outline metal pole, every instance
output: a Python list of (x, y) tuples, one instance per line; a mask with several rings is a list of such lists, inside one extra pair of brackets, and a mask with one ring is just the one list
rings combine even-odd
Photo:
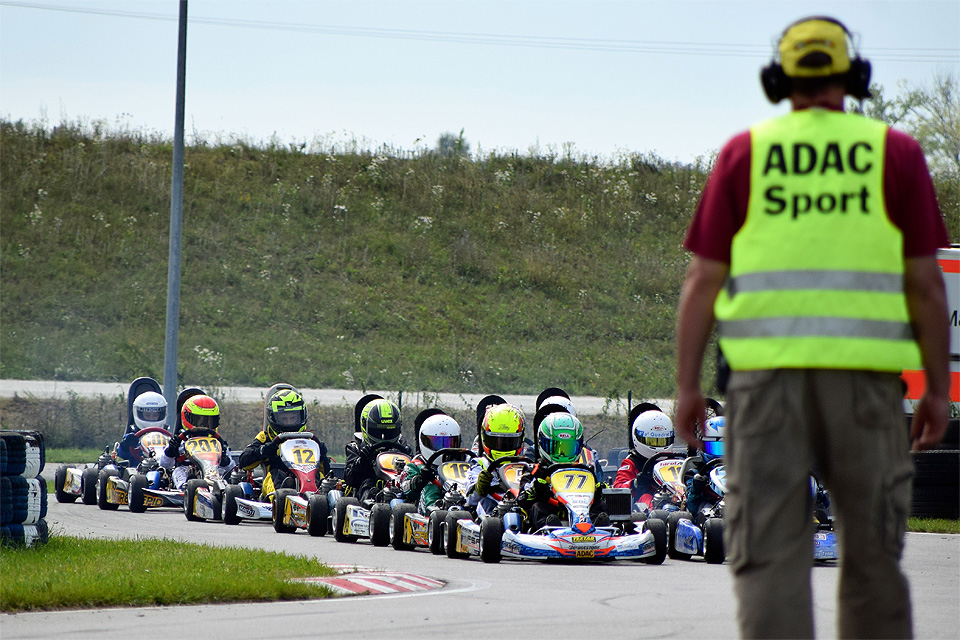
[(181, 246), (184, 150), (184, 122), (187, 10), (187, 0), (180, 0), (179, 7), (178, 47), (177, 60), (177, 75), (171, 203), (166, 320), (165, 355), (163, 384), (164, 394), (168, 404), (168, 424), (175, 429), (180, 417), (176, 415), (178, 335), (180, 296)]

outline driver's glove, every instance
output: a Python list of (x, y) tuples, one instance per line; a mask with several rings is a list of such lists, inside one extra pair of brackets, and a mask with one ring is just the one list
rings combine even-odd
[(491, 484), (493, 479), (493, 475), (491, 471), (487, 469), (482, 469), (479, 474), (475, 486), (475, 490), (478, 495), (484, 496), (489, 493)]
[(176, 458), (179, 453), (179, 449), (181, 442), (181, 440), (177, 438), (171, 438), (167, 444), (164, 451), (165, 455), (170, 458)]

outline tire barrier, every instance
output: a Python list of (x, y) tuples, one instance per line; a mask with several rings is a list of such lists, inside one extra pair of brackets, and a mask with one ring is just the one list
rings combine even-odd
[(45, 464), (45, 449), (43, 435), (36, 431), (5, 431), (0, 431), (0, 544), (8, 546), (35, 546), (43, 544), (49, 540), (49, 529), (45, 520), (48, 505), (47, 482), (40, 476)]
[(911, 515), (915, 517), (929, 518), (960, 519), (960, 450), (953, 450), (935, 450), (913, 453), (915, 472), (912, 492)]

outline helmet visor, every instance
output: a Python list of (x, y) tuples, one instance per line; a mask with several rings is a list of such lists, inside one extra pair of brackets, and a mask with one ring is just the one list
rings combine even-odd
[(300, 426), (303, 421), (302, 418), (302, 410), (298, 409), (293, 410), (277, 411), (274, 415), (278, 426), (287, 427)]
[(564, 439), (556, 438), (552, 438), (544, 434), (541, 434), (539, 445), (541, 450), (550, 460), (560, 463), (571, 463), (575, 461), (580, 454), (583, 447), (582, 440), (575, 438)]
[(674, 439), (671, 435), (670, 437), (643, 437), (639, 438), (640, 442), (648, 446), (656, 448), (661, 448), (673, 445)]
[(704, 449), (704, 453), (713, 456), (724, 456), (724, 441), (703, 441)]
[(461, 444), (461, 439), (459, 434), (451, 435), (429, 435), (421, 433), (420, 438), (420, 442), (422, 447), (435, 451), (444, 448), (460, 448)]
[(485, 433), (481, 439), (485, 448), (491, 451), (504, 452), (514, 452), (520, 449), (522, 442), (522, 433), (504, 434), (499, 434)]
[(193, 428), (216, 430), (219, 427), (220, 415), (204, 415), (190, 414), (187, 419), (187, 420)]
[(158, 407), (142, 407), (138, 409), (139, 417), (143, 420), (152, 422), (156, 422), (164, 420), (166, 416), (166, 407)]
[(364, 432), (369, 442), (374, 442), (395, 441), (399, 438), (401, 431), (397, 425), (392, 424), (382, 426), (376, 425), (367, 427)]

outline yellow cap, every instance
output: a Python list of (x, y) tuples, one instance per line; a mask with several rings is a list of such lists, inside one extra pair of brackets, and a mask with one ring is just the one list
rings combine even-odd
[[(785, 74), (791, 77), (816, 77), (843, 74), (851, 68), (847, 45), (847, 33), (840, 24), (826, 19), (814, 18), (796, 23), (786, 30), (779, 43), (780, 62)], [(805, 57), (816, 52), (825, 53), (831, 60), (825, 64), (814, 66), (801, 63)]]

